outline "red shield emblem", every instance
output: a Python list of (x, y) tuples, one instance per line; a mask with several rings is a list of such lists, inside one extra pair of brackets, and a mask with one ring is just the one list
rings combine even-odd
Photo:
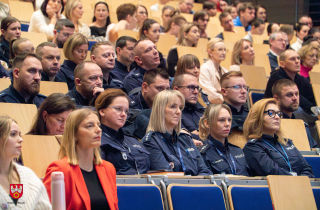
[(18, 199), (22, 197), (23, 193), (23, 184), (10, 184), (10, 196), (15, 199)]

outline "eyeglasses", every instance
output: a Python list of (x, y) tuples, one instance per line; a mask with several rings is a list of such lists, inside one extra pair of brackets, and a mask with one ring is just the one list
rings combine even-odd
[(129, 112), (129, 110), (125, 109), (121, 108), (123, 107), (111, 106), (106, 106), (109, 107), (114, 108), (116, 111), (117, 112), (120, 114), (124, 113), (123, 112), (127, 115)]
[(198, 86), (190, 85), (188, 86), (178, 86), (178, 88), (183, 88), (181, 87), (189, 88), (187, 89), (191, 92), (194, 92), (196, 88), (198, 92), (201, 92), (202, 90), (203, 89)]
[(275, 41), (280, 42), (285, 42), (285, 44), (288, 44), (288, 41), (284, 39), (279, 39)]
[(263, 112), (266, 113), (272, 118), (275, 118), (276, 114), (280, 117), (278, 118), (282, 118), (283, 116), (283, 112), (281, 111), (277, 111), (277, 112), (274, 110), (269, 109), (269, 110)]
[(74, 34), (65, 33), (61, 33), (60, 30), (55, 30), (59, 33), (60, 33), (65, 37), (69, 37)]
[(193, 4), (191, 3), (183, 2), (188, 6), (193, 7)]
[(245, 89), (247, 92), (249, 88), (249, 86), (243, 85), (244, 86), (240, 85), (236, 85), (234, 86), (224, 87), (227, 88), (231, 88), (237, 90)]
[(316, 57), (314, 58), (318, 59), (318, 54), (309, 54), (307, 56), (310, 58)]
[(226, 54), (229, 50), (224, 48), (220, 48), (218, 49), (212, 49), (212, 51), (218, 51), (220, 53), (226, 52)]

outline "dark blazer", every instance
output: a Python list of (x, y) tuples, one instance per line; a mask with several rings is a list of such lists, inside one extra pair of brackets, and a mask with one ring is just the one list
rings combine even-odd
[(277, 61), (277, 56), (275, 56), (269, 52), (268, 54), (267, 52), (267, 54), (269, 58), (271, 69), (273, 71), (277, 68), (279, 67), (278, 60)]
[(63, 82), (67, 83), (69, 91), (70, 90), (71, 90), (75, 87), (74, 80), (74, 69), (76, 68), (77, 64), (72, 61), (68, 60), (64, 60), (63, 64), (61, 65), (60, 70), (57, 74), (56, 77), (57, 77)]
[[(70, 165), (67, 161), (67, 156), (65, 158), (55, 161), (48, 166), (43, 182), (47, 190), (50, 199), (51, 201), (51, 173), (53, 172), (60, 171), (64, 173), (65, 188), (66, 202), (66, 210), (90, 210), (91, 208), (90, 197), (79, 165)], [(109, 204), (110, 210), (118, 210), (118, 203), (116, 181), (116, 172), (114, 167), (110, 162), (104, 161), (99, 165), (94, 165), (102, 187), (106, 196), (107, 200)]]

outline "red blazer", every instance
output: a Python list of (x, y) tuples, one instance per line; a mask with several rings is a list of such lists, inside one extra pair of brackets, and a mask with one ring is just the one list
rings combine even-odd
[[(79, 165), (70, 165), (67, 161), (67, 157), (60, 160), (55, 161), (49, 165), (46, 171), (46, 174), (43, 180), (45, 186), (50, 199), (51, 201), (51, 173), (53, 172), (60, 171), (64, 173), (65, 188), (66, 202), (66, 210), (91, 210), (90, 197)], [(118, 210), (118, 203), (116, 181), (116, 172), (114, 166), (110, 163), (103, 160), (102, 164), (98, 165), (94, 165), (101, 184), (105, 194), (111, 210)]]

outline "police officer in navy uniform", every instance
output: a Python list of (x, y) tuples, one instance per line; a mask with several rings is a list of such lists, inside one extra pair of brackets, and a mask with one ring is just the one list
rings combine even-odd
[(24, 53), (15, 57), (13, 61), (13, 84), (6, 89), (0, 92), (0, 102), (31, 104), (35, 104), (38, 108), (42, 103), (46, 98), (46, 96), (39, 94), (40, 88), (41, 72), (42, 74), (41, 58), (33, 53)]
[(200, 121), (199, 130), (199, 134), (202, 140), (205, 140), (203, 146), (199, 149), (202, 156), (205, 162), (214, 174), (228, 174), (249, 176), (249, 169), (242, 149), (228, 142), (227, 136), (229, 135), (232, 120), (230, 108), (224, 104), (212, 104), (207, 107), (205, 112), (203, 116)]
[(157, 94), (155, 98), (148, 128), (146, 136), (141, 141), (146, 148), (150, 153), (151, 170), (171, 169), (175, 172), (183, 172), (187, 175), (197, 176), (198, 175), (211, 175), (212, 173), (205, 164), (199, 152), (193, 142), (189, 134), (180, 132), (181, 130), (181, 112), (184, 106), (184, 97), (178, 90), (165, 90)]
[(123, 91), (118, 89), (109, 89), (100, 94), (96, 101), (95, 105), (96, 109), (99, 113), (102, 131), (101, 150), (101, 157), (105, 160), (111, 162), (116, 168), (117, 175), (126, 175), (143, 174), (150, 170), (149, 152), (145, 148), (137, 139), (124, 133), (122, 128), (125, 123), (129, 109), (129, 99)]
[(282, 113), (279, 109), (276, 99), (263, 99), (255, 103), (252, 107), (244, 124), (244, 131), (245, 137), (249, 140), (243, 149), (247, 162), (254, 176), (281, 175), (302, 175), (314, 178), (313, 170), (290, 139), (285, 139), (282, 134), (280, 128)]
[(137, 67), (131, 70), (129, 74), (126, 77), (123, 82), (124, 86), (130, 96), (130, 93), (133, 89), (141, 87), (143, 80), (144, 75), (148, 70), (157, 68), (160, 62), (159, 54), (155, 45), (152, 41), (146, 39), (144, 40), (139, 40), (134, 47), (133, 54), (134, 52), (134, 59), (137, 65)]

